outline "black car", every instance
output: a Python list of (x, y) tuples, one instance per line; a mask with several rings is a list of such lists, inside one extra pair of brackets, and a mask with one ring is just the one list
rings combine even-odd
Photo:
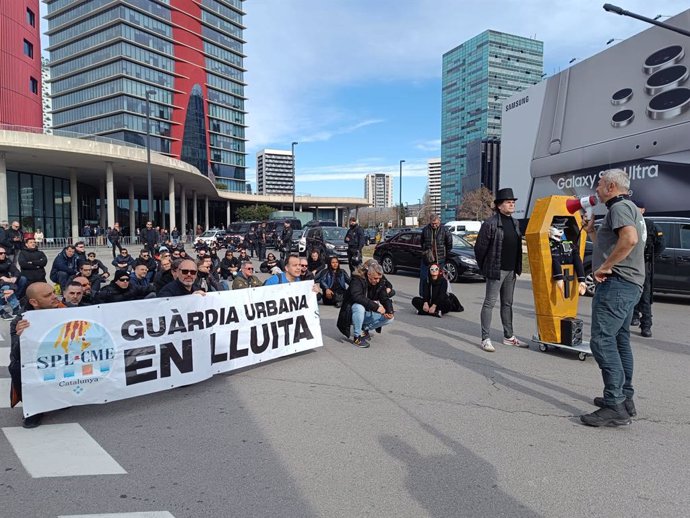
[(337, 256), (341, 262), (347, 262), (347, 245), (344, 240), (346, 234), (348, 229), (341, 227), (307, 227), (300, 239), (300, 243), (299, 248), (301, 253), (302, 248), (308, 253), (318, 234), (321, 233), (326, 249), (327, 256)]
[[(653, 288), (655, 293), (666, 293), (690, 295), (690, 218), (674, 217), (648, 217), (664, 234), (665, 250), (655, 259), (654, 266)], [(585, 246), (585, 252), (583, 262), (586, 276), (587, 290), (587, 295), (593, 296), (595, 285), (592, 275), (592, 242), (588, 239)]]
[[(385, 274), (393, 274), (399, 269), (419, 271), (422, 258), (421, 242), (422, 230), (411, 230), (399, 232), (389, 240), (380, 243), (376, 246), (373, 256), (381, 265)], [(483, 279), (476, 261), (473, 246), (460, 237), (453, 235), (453, 247), (447, 255), (445, 268), (450, 282), (455, 282), (461, 279)]]
[(371, 227), (369, 228), (364, 229), (365, 238), (366, 240), (366, 244), (369, 245), (374, 244), (376, 241), (376, 236), (378, 232), (378, 228)]
[(319, 220), (315, 219), (308, 222), (303, 226), (308, 227), (337, 227), (338, 225), (336, 221), (332, 220)]

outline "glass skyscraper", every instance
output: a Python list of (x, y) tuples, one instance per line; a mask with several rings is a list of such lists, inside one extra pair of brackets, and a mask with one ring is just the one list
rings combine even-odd
[(242, 0), (46, 0), (51, 73), (53, 128), (57, 135), (72, 132), (103, 136), (145, 146), (146, 140), (146, 96), (150, 99), (151, 149), (190, 163), (210, 178), (216, 178), (231, 191), (245, 192), (245, 139), (243, 25)]
[(490, 137), (500, 138), (501, 126), (501, 100), (540, 81), (543, 70), (543, 41), (487, 30), (443, 55), (442, 90), (441, 214), (443, 221), (454, 220), (462, 195), (462, 181), (466, 170), (467, 142)]

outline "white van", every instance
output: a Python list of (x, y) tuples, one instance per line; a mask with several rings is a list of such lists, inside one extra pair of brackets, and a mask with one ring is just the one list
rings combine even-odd
[(446, 223), (445, 226), (451, 233), (461, 233), (468, 232), (472, 233), (479, 232), (482, 222), (478, 221), (466, 220), (460, 221), (451, 221)]

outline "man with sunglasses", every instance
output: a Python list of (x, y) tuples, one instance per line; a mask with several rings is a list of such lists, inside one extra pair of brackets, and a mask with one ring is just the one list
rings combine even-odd
[(205, 292), (201, 290), (193, 291), (194, 284), (197, 277), (197, 267), (195, 261), (191, 259), (181, 259), (173, 263), (172, 269), (175, 280), (162, 288), (157, 294), (158, 298), (195, 294), (205, 295)]
[(8, 256), (9, 250), (3, 246), (0, 249), (0, 288), (5, 291), (11, 291), (19, 301), (24, 295), (28, 282), (27, 280), (16, 267)]
[(126, 248), (122, 248), (120, 252), (111, 264), (118, 269), (124, 269), (128, 270), (135, 264), (135, 259), (131, 256)]
[(96, 252), (89, 252), (87, 255), (87, 260), (92, 268), (92, 272), (96, 275), (100, 276), (102, 282), (107, 279), (110, 275), (108, 268), (104, 264), (103, 262), (96, 258)]
[(148, 282), (152, 282), (154, 276), (157, 268), (157, 263), (155, 259), (150, 252), (146, 249), (142, 249), (140, 252), (139, 257), (135, 260), (134, 267), (141, 264), (145, 265), (147, 268), (147, 273), (146, 278)]
[(262, 285), (262, 283), (258, 277), (254, 273), (254, 267), (250, 261), (244, 261), (239, 272), (232, 283), (232, 289), (244, 289), (254, 287), (258, 287)]
[(128, 270), (122, 269), (118, 269), (115, 273), (113, 279), (107, 286), (103, 287), (96, 298), (98, 303), (107, 303), (128, 301), (142, 299), (142, 295), (137, 289), (130, 285), (130, 274)]

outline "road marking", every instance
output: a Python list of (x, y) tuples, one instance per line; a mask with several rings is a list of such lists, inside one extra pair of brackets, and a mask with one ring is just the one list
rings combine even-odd
[[(9, 396), (10, 392), (11, 380), (10, 378), (0, 378), (0, 408), (10, 408), (10, 400)], [(22, 406), (21, 402), (15, 407), (20, 407)]]
[(150, 512), (119, 513), (77, 515), (61, 515), (57, 518), (175, 518), (172, 514), (166, 511), (154, 511)]
[(0, 365), (1, 367), (5, 367), (9, 366), (10, 354), (10, 348), (8, 347), (0, 347)]
[(15, 452), (29, 474), (34, 478), (72, 476), (119, 474), (127, 473), (78, 423), (65, 423), (67, 424), (43, 425), (35, 429), (26, 429), (19, 427), (7, 427), (2, 429)]

